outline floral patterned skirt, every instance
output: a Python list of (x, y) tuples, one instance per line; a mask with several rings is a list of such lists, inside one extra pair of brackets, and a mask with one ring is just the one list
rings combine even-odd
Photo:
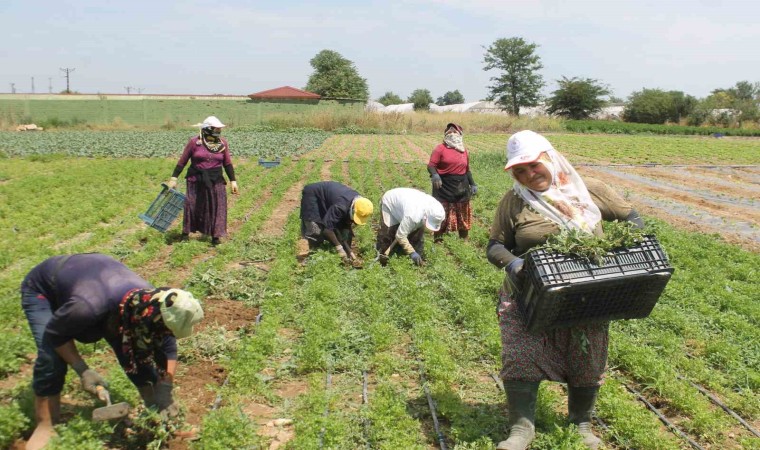
[(468, 230), (471, 228), (472, 218), (472, 208), (469, 201), (456, 203), (452, 203), (445, 201), (440, 201), (444, 207), (446, 215), (440, 229), (436, 234), (440, 235), (448, 232), (452, 232), (462, 230)]
[(505, 381), (528, 381), (535, 382), (545, 380), (563, 382), (574, 387), (584, 387), (597, 386), (603, 383), (608, 351), (608, 333), (609, 323), (597, 324), (552, 330), (538, 334), (529, 333), (523, 321), (517, 302), (509, 297), (506, 293), (500, 291), (499, 298), (498, 313), (502, 344), (502, 363), (501, 378)]

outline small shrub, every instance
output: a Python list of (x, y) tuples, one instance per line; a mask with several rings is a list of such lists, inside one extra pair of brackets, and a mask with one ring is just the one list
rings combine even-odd
[(10, 448), (10, 444), (17, 438), (26, 427), (30, 425), (30, 420), (25, 416), (16, 403), (0, 406), (0, 448)]

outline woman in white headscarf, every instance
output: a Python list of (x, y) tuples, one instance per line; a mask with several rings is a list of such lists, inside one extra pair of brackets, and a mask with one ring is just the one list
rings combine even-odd
[(216, 116), (209, 116), (199, 126), (200, 132), (188, 141), (167, 185), (172, 189), (176, 187), (178, 177), (189, 161), (190, 165), (186, 175), (187, 187), (184, 207), (182, 239), (187, 240), (190, 232), (198, 232), (212, 237), (212, 245), (219, 244), (221, 238), (227, 235), (227, 203), (226, 182), (222, 174), (222, 168), (230, 181), (232, 193), (237, 195), (238, 189), (227, 140), (221, 137), (221, 131), (225, 126)]
[[(535, 436), (534, 419), (538, 387), (542, 379), (567, 383), (569, 395), (568, 408), (570, 421), (578, 426), (586, 445), (594, 450), (601, 441), (591, 432), (591, 416), (599, 387), (602, 383), (607, 359), (608, 323), (588, 325), (547, 331), (540, 334), (530, 334), (522, 320), (511, 287), (522, 283), (523, 255), (563, 229), (575, 229), (598, 235), (602, 235), (601, 220), (628, 220), (640, 227), (644, 224), (632, 206), (606, 184), (592, 178), (582, 179), (566, 159), (542, 136), (526, 129), (511, 136), (507, 145), (508, 162), (505, 169), (510, 171), (514, 181), (513, 188), (508, 191), (499, 204), (491, 230), (487, 253), (489, 261), (507, 272), (499, 297), (498, 311), (502, 340), (502, 376), (507, 394), (510, 432), (509, 439), (498, 444), (497, 450), (525, 450)], [(586, 335), (587, 343), (572, 336)]]

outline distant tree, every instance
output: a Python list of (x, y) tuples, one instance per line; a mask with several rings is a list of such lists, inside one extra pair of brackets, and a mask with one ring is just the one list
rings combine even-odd
[(528, 43), (520, 37), (497, 39), (491, 46), (487, 48), (484, 57), (485, 71), (496, 69), (501, 71), (500, 75), (490, 78), (495, 83), (489, 87), (490, 91), (489, 99), (494, 100), (504, 109), (515, 115), (519, 115), (519, 109), (523, 106), (536, 106), (540, 99), (539, 91), (545, 85), (538, 71), (543, 68), (539, 56), (535, 54), (538, 44)]
[(309, 61), (314, 70), (309, 79), (305, 89), (323, 96), (331, 97), (361, 99), (365, 100), (369, 98), (369, 91), (366, 79), (361, 77), (351, 61), (343, 57), (337, 52), (330, 50), (323, 50)]
[(696, 98), (681, 91), (669, 91), (668, 94), (670, 95), (672, 104), (671, 106), (672, 110), (668, 120), (675, 123), (679, 123), (690, 115), (698, 103)]
[(376, 99), (376, 101), (386, 106), (395, 104), (399, 104), (403, 103), (402, 98), (396, 94), (390, 91), (388, 91), (382, 96)]
[(407, 101), (414, 104), (414, 110), (429, 110), (429, 104), (434, 102), (431, 94), (429, 90), (425, 89), (415, 89), (409, 97)]
[(715, 109), (727, 109), (732, 110), (730, 114), (734, 119), (740, 123), (744, 121), (757, 121), (760, 117), (760, 83), (752, 83), (748, 81), (738, 81), (733, 88), (713, 90), (710, 96), (705, 99), (706, 106)]
[(752, 83), (748, 81), (738, 81), (734, 87), (727, 90), (736, 100), (743, 101), (748, 101), (757, 100), (758, 96), (760, 96), (760, 83)]
[(611, 105), (620, 104), (624, 103), (624, 100), (622, 98), (612, 95), (610, 95), (606, 103), (607, 105)]
[(588, 78), (582, 79), (574, 77), (568, 78), (563, 76), (562, 80), (556, 80), (560, 87), (553, 92), (552, 96), (548, 98), (548, 105), (547, 112), (571, 119), (585, 119), (595, 112), (600, 111), (606, 102), (600, 97), (610, 95), (609, 89), (597, 80)]
[(665, 91), (658, 89), (642, 89), (642, 91), (635, 92), (630, 96), (625, 108), (624, 117), (625, 121), (643, 123), (662, 124), (668, 121), (674, 122), (678, 122), (690, 114), (697, 104), (697, 99), (680, 91)]
[(453, 91), (449, 91), (442, 96), (437, 99), (436, 104), (440, 106), (456, 104), (460, 104), (465, 102), (463, 95), (457, 90)]

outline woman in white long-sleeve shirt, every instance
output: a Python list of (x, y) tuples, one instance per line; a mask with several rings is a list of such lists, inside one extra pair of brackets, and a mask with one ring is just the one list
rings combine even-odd
[(421, 265), (423, 261), (423, 252), (424, 232), (426, 228), (434, 232), (439, 230), (445, 217), (445, 210), (441, 203), (430, 195), (418, 190), (410, 188), (395, 188), (386, 192), (381, 199), (381, 207), (382, 217), (380, 229), (377, 236), (376, 248), (379, 253), (379, 260), (384, 266), (387, 262), (388, 256), (392, 253), (409, 255), (416, 265)]

